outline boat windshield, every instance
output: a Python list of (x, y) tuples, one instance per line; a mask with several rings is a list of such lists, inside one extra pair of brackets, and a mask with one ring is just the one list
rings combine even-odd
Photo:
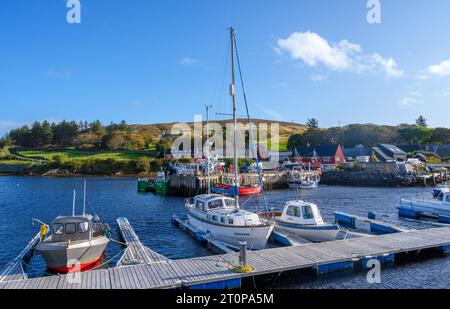
[(229, 208), (230, 207), (235, 207), (235, 200), (231, 199), (224, 199), (225, 207)]
[(221, 199), (216, 199), (218, 200), (214, 200), (210, 202), (209, 201), (208, 207), (210, 210), (215, 209), (222, 208), (224, 207), (223, 200)]
[(304, 206), (302, 207), (303, 217), (305, 219), (313, 219), (314, 217), (313, 211), (312, 210), (310, 206)]

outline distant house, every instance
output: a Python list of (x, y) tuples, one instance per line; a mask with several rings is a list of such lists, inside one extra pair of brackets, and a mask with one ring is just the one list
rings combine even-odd
[(394, 145), (386, 144), (381, 144), (376, 147), (367, 148), (361, 147), (363, 145), (359, 145), (354, 148), (344, 148), (343, 151), (345, 158), (350, 161), (353, 160), (354, 162), (357, 158), (366, 157), (370, 157), (375, 156), (379, 161), (384, 162), (392, 163), (393, 162), (403, 162), (407, 160), (407, 155), (405, 151)]
[(427, 156), (423, 154), (419, 153), (415, 154), (417, 155), (414, 155), (413, 159), (417, 159), (421, 161), (422, 162), (426, 162), (427, 160)]
[(342, 148), (340, 144), (334, 144), (332, 145), (320, 145), (313, 147), (300, 146), (295, 149), (294, 158), (295, 161), (301, 161), (304, 163), (310, 163), (333, 164), (340, 164), (345, 163), (345, 159), (344, 154)]
[(379, 144), (379, 149), (386, 155), (398, 162), (405, 162), (407, 159), (407, 153), (398, 147), (394, 145), (388, 144)]

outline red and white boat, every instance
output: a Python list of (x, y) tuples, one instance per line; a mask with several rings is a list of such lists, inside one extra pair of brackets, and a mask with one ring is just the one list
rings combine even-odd
[[(239, 186), (238, 189), (238, 195), (240, 196), (244, 196), (258, 194), (262, 193), (262, 186), (258, 184), (254, 185), (246, 186)], [(234, 190), (234, 186), (226, 184), (220, 184), (216, 186), (218, 188), (225, 191), (230, 191)]]

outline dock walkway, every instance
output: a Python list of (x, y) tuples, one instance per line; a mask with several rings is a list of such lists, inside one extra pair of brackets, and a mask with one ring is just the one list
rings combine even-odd
[(239, 253), (233, 252), (223, 255), (211, 256), (177, 260), (166, 260), (155, 263), (118, 267), (104, 270), (97, 270), (79, 274), (81, 279), (78, 283), (70, 283), (70, 278), (73, 274), (17, 281), (0, 284), (0, 288), (9, 289), (37, 288), (41, 289), (50, 288), (131, 289), (176, 288), (228, 288), (239, 287), (243, 278), (269, 274), (276, 274), (287, 271), (311, 268), (315, 268), (319, 273), (353, 266), (358, 263), (362, 264), (369, 259), (373, 258), (394, 260), (396, 254), (435, 248), (449, 253), (450, 248), (450, 227), (427, 229), (362, 238), (355, 238), (317, 244), (309, 244), (247, 252), (247, 261), (255, 270), (250, 273), (234, 273), (230, 269), (238, 264)]
[(163, 256), (144, 246), (139, 239), (126, 217), (125, 219), (122, 217), (117, 219), (118, 226), (123, 240), (125, 241), (126, 247), (125, 251), (118, 263), (118, 266), (141, 264), (149, 264), (163, 262), (168, 260)]

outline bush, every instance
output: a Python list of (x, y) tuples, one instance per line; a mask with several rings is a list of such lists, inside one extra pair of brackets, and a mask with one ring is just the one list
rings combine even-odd
[(69, 159), (67, 155), (57, 155), (53, 157), (53, 162), (59, 167), (65, 166), (64, 165), (65, 163), (69, 161)]
[(156, 172), (160, 171), (164, 163), (164, 160), (162, 159), (156, 159), (151, 162), (151, 171)]
[(141, 172), (149, 172), (151, 168), (151, 164), (152, 162), (150, 158), (145, 156), (138, 158), (137, 162), (136, 163), (137, 170)]

